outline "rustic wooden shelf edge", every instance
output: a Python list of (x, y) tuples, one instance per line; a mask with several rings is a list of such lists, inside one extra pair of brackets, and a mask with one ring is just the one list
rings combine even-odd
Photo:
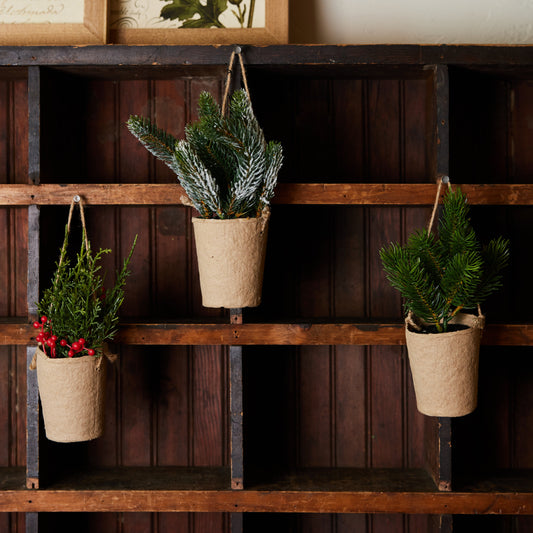
[[(87, 205), (108, 205), (112, 206), (131, 205), (183, 205), (181, 198), (185, 193), (180, 185), (171, 183), (167, 184), (124, 183), (116, 184), (80, 184), (71, 183), (67, 184), (0, 184), (0, 206), (59, 205), (69, 205), (75, 195), (81, 196)], [(433, 204), (437, 185), (430, 183), (407, 183), (397, 184), (375, 183), (279, 183), (273, 204), (298, 205), (346, 205), (427, 206)], [(467, 196), (471, 205), (493, 205), (526, 206), (533, 205), (533, 184), (457, 184)]]
[(416, 514), (486, 514), (533, 515), (533, 492), (521, 493), (504, 492), (486, 493), (442, 492), (354, 492), (322, 491), (262, 491), (244, 490), (240, 491), (224, 490), (33, 490), (13, 490), (0, 492), (0, 512), (261, 512), (304, 513), (393, 513)]
[(31, 490), (23, 488), (24, 474), (22, 467), (1, 469), (0, 512), (237, 512), (381, 513), (392, 512), (411, 514), (509, 514), (533, 515), (533, 491), (531, 477), (527, 470), (507, 471), (489, 482), (495, 489), (487, 490), (487, 480), (482, 480), (479, 488), (475, 482), (466, 490), (443, 492), (436, 489), (424, 471), (399, 469), (310, 468), (279, 475), (267, 472), (263, 481), (252, 482), (245, 490), (230, 490), (229, 485), (229, 467), (131, 467), (100, 469), (77, 473), (70, 472), (46, 488)]
[[(486, 65), (497, 67), (504, 65), (522, 67), (531, 65), (531, 45), (502, 45), (496, 46), (443, 44), (439, 45), (398, 44), (388, 45), (322, 45), (293, 44), (289, 45), (243, 46), (247, 65), (320, 65), (337, 67), (343, 65), (411, 65), (442, 64), (467, 66)], [(234, 46), (188, 45), (137, 45), (90, 45), (86, 46), (0, 46), (0, 64), (11, 67), (46, 66), (63, 66), (68, 65), (109, 67), (148, 66), (152, 67), (169, 66), (225, 65)]]
[[(292, 346), (303, 345), (405, 345), (404, 325), (400, 323), (319, 323), (311, 322), (282, 323), (208, 324), (167, 322), (163, 323), (145, 323), (121, 324), (114, 342), (129, 345), (224, 345), (235, 346), (268, 345)], [(533, 346), (533, 324), (488, 324), (482, 338), (482, 344), (498, 346)], [(34, 344), (35, 329), (25, 322), (0, 322), (0, 345), (29, 345)]]

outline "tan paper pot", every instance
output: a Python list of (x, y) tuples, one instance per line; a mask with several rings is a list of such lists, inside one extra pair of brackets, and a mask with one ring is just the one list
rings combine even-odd
[(37, 352), (37, 375), (46, 435), (49, 440), (66, 443), (91, 440), (99, 437), (103, 434), (104, 418), (106, 371), (106, 357), (85, 356), (74, 358), (62, 358), (52, 359), (48, 357), (38, 347)]
[(452, 322), (467, 325), (468, 329), (444, 333), (418, 333), (412, 330), (406, 318), (406, 339), (418, 410), (425, 415), (443, 417), (457, 417), (471, 413), (477, 406), (479, 351), (480, 342), (485, 318), (466, 314), (458, 314)]
[(212, 219), (192, 218), (193, 223), (202, 297), (202, 304), (206, 307), (223, 308), (233, 308), (254, 307), (260, 304), (265, 259), (269, 217), (267, 215), (257, 218), (227, 219)]

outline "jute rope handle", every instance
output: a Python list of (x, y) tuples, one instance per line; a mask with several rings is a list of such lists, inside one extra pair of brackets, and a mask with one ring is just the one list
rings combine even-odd
[(249, 99), (251, 104), (251, 98), (244, 65), (241, 48), (238, 45), (231, 54), (228, 69), (225, 86), (225, 90), (222, 105), (221, 112), (223, 116), (225, 115), (229, 94), (231, 78), (233, 73), (233, 66), (234, 60), (236, 55), (238, 55), (242, 76), (244, 87)]
[(88, 240), (84, 213), (83, 202), (79, 195), (75, 195), (72, 200), (69, 211), (67, 223), (67, 228), (64, 239), (59, 258), (57, 272), (56, 277), (54, 281), (54, 288), (56, 287), (59, 277), (59, 270), (62, 264), (63, 258), (66, 252), (66, 249), (68, 245), (68, 239), (70, 232), (72, 217), (75, 205), (79, 205), (80, 216), (82, 225), (83, 233), (83, 241), (85, 245), (86, 251), (89, 252), (90, 248), (90, 244)]
[[(90, 251), (90, 244), (88, 240), (86, 228), (86, 224), (82, 199), (79, 195), (75, 195), (71, 202), (67, 222), (67, 228), (60, 254), (56, 277), (54, 281), (54, 287), (56, 286), (59, 278), (59, 272), (68, 243), (68, 238), (70, 231), (73, 213), (76, 203), (79, 207), (81, 220), (83, 231), (83, 240), (86, 250)], [(34, 355), (29, 368), (32, 370), (36, 369), (37, 350)]]
[[(71, 203), (67, 223), (67, 230), (63, 244), (60, 259), (58, 265), (58, 272), (68, 243), (68, 234), (69, 236), (73, 211), (76, 204), (79, 206), (81, 220), (83, 232), (83, 240), (87, 252), (90, 252), (90, 243), (88, 239), (85, 218), (83, 203), (82, 199), (79, 195), (75, 195)], [(107, 343), (105, 345), (104, 353), (110, 362), (115, 362), (118, 356), (115, 354), (110, 353)], [(56, 276), (55, 285), (57, 282), (59, 276)], [(101, 365), (101, 359), (98, 365), (99, 369)]]
[[(233, 71), (233, 66), (236, 54), (238, 56), (242, 75), (243, 84), (251, 106), (251, 99), (242, 53), (242, 47), (236, 46), (231, 55), (230, 58), (226, 80), (221, 112), (224, 117), (226, 113), (227, 104)], [(261, 232), (264, 231), (270, 215), (270, 210), (268, 206), (265, 206), (261, 214), (262, 225), (261, 226)], [(181, 197), (181, 201), (186, 205), (185, 198)]]
[(447, 184), (450, 191), (451, 189), (451, 185), (450, 180), (448, 176), (443, 176), (438, 182), (438, 186), (432, 212), (428, 226), (428, 233), (431, 232), (439, 202), (442, 186), (443, 184)]

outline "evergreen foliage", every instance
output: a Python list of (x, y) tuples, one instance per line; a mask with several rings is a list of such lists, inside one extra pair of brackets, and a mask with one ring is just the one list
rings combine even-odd
[[(65, 230), (64, 243), (51, 286), (47, 288), (38, 304), (39, 313), (45, 317), (45, 326), (49, 334), (68, 341), (66, 346), (55, 343), (53, 353), (54, 357), (68, 357), (69, 348), (80, 339), (85, 339), (85, 347), (95, 351), (95, 355), (102, 355), (102, 344), (114, 338), (118, 325), (118, 311), (124, 300), (124, 290), (126, 279), (130, 273), (128, 268), (137, 240), (136, 236), (129, 254), (123, 262), (122, 268), (117, 272), (114, 285), (105, 291), (104, 280), (99, 263), (104, 254), (110, 253), (110, 249), (101, 249), (95, 254), (85, 246), (85, 230), (82, 241), (82, 245), (75, 264), (71, 266), (67, 253), (68, 237), (68, 226)], [(81, 350), (76, 355), (84, 355)]]
[(501, 286), (501, 271), (509, 262), (509, 241), (501, 237), (491, 240), (487, 246), (482, 247), (477, 238), (468, 218), (469, 208), (465, 197), (459, 188), (455, 191), (449, 190), (444, 198), (443, 211), (439, 221), (438, 238), (424, 229), (412, 234), (404, 246), (394, 243), (379, 252), (388, 280), (404, 296), (406, 309), (441, 332), (447, 331), (448, 322), (458, 312), (464, 309), (473, 309)]
[(263, 132), (253, 112), (248, 95), (244, 90), (237, 90), (231, 96), (228, 116), (223, 116), (219, 107), (211, 94), (204, 92), (199, 97), (199, 120), (186, 126), (184, 140), (178, 140), (153, 124), (146, 118), (131, 116), (127, 123), (130, 132), (155, 156), (164, 162), (174, 171), (185, 191), (202, 218), (220, 218), (259, 217), (273, 196), (278, 174), (283, 160), (281, 144), (273, 141), (266, 142)]

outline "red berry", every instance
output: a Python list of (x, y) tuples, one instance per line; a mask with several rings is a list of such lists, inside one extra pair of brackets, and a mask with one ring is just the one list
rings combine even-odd
[(88, 349), (87, 352), (89, 356), (94, 356), (95, 354), (95, 350), (93, 349)]
[(68, 355), (69, 357), (73, 357), (74, 356), (74, 352), (71, 350), (69, 350)]
[(54, 342), (57, 341), (58, 338), (57, 335), (53, 335), (50, 337)]
[(61, 339), (60, 341), (60, 345), (64, 347), (65, 346), (67, 345), (67, 341), (65, 339)]
[(72, 347), (72, 350), (76, 351), (76, 352), (80, 350), (81, 349), (81, 345), (77, 342), (74, 342), (71, 347)]
[(33, 324), (33, 327), (36, 328), (36, 329), (41, 327), (41, 323), (37, 321), (36, 320)]
[(41, 319), (40, 319), (43, 324), (47, 322), (48, 320), (46, 316), (42, 316)]
[(51, 347), (54, 347), (55, 345), (55, 341), (51, 340), (53, 339), (48, 339), (46, 342), (47, 345)]
[(79, 344), (83, 346), (84, 344), (85, 346), (85, 342), (86, 342), (84, 338), (80, 338), (78, 341)]

